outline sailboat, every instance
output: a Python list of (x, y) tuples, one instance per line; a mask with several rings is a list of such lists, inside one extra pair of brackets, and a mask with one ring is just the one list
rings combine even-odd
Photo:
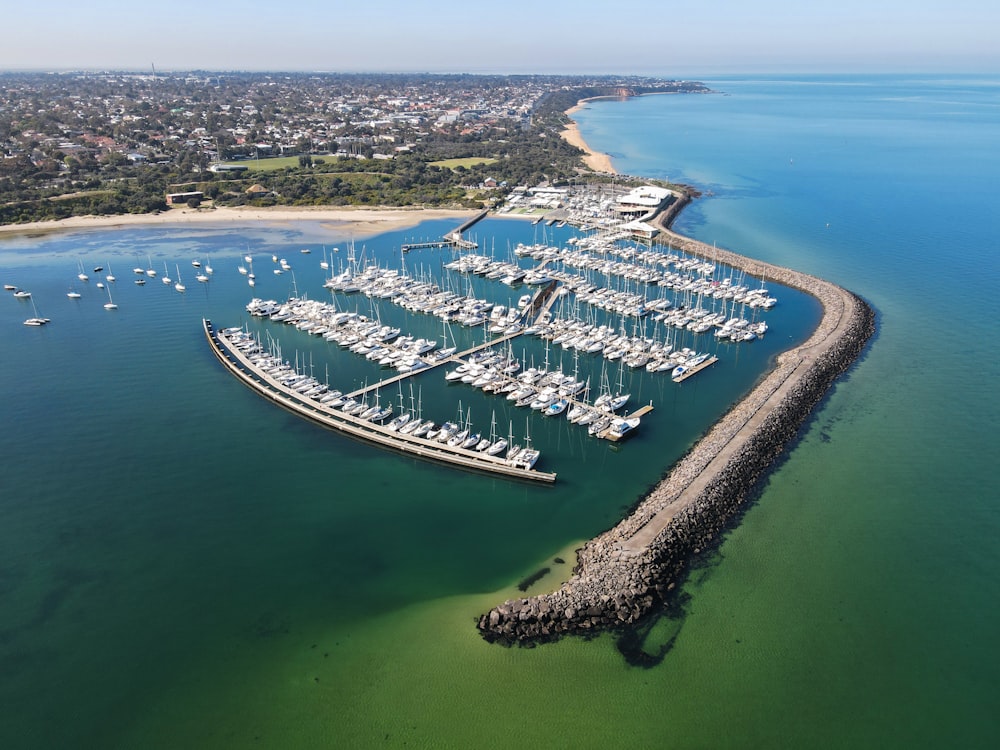
[(507, 461), (512, 463), (518, 456), (522, 449), (521, 444), (515, 444), (514, 442), (512, 426), (512, 420), (509, 424), (508, 447), (507, 453), (505, 455)]
[(326, 250), (325, 245), (323, 251), (324, 255), (323, 259), (320, 263), (321, 269), (325, 270), (329, 270), (329, 263), (326, 256)]
[(205, 266), (205, 272), (210, 275), (214, 274), (214, 269), (212, 268), (210, 258), (207, 258)]
[(146, 273), (149, 277), (154, 278), (157, 276), (157, 272), (152, 266), (151, 258), (148, 254), (147, 259), (148, 263), (148, 267)]
[(110, 262), (108, 265), (108, 272), (106, 275), (106, 279), (109, 283), (113, 283), (116, 281), (116, 277), (114, 276), (110, 267)]
[(78, 278), (82, 281), (86, 282), (89, 278), (87, 274), (85, 273), (82, 265), (82, 261), (78, 262), (79, 268)]
[(68, 293), (67, 292), (67, 297), (71, 299), (80, 299), (82, 295), (74, 289), (72, 287)]
[(111, 296), (110, 287), (108, 287), (107, 290), (109, 299), (108, 303), (103, 304), (106, 310), (114, 310), (118, 309), (118, 304), (114, 303)]
[(164, 261), (164, 275), (161, 280), (165, 285), (169, 285), (172, 281), (168, 274), (167, 264)]
[(179, 265), (176, 265), (177, 274), (178, 278), (176, 283), (174, 285), (175, 290), (181, 293), (183, 293), (186, 289), (181, 280), (179, 269)]
[(34, 326), (41, 326), (50, 322), (51, 319), (39, 317), (35, 303), (32, 297), (31, 302), (34, 314), (34, 317), (25, 320), (23, 325)]

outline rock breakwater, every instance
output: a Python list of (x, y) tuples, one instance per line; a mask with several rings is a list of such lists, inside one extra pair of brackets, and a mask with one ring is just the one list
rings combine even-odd
[(875, 331), (875, 313), (859, 296), (821, 279), (740, 256), (675, 234), (662, 223), (663, 236), (675, 247), (813, 294), (823, 305), (823, 316), (813, 335), (800, 346), (780, 355), (775, 366), (742, 401), (727, 412), (641, 501), (630, 515), (613, 528), (588, 542), (580, 551), (572, 577), (555, 592), (505, 601), (480, 617), (478, 627), (486, 641), (506, 644), (543, 642), (568, 634), (585, 634), (632, 625), (668, 598), (692, 558), (714, 542), (740, 511), (749, 494), (790, 443), (834, 382), (854, 363)]

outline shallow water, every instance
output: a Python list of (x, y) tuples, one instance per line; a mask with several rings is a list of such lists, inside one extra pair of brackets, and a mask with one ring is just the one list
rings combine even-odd
[[(509, 742), (564, 745), (989, 747), (997, 728), (998, 531), (995, 424), (997, 359), (990, 348), (997, 309), (996, 207), (982, 196), (998, 170), (997, 87), (991, 80), (849, 79), (711, 82), (730, 96), (660, 97), (590, 104), (576, 116), (591, 146), (613, 153), (620, 171), (693, 181), (713, 193), (684, 212), (676, 228), (709, 242), (826, 277), (866, 296), (880, 312), (880, 333), (864, 359), (837, 387), (755, 504), (685, 586), (684, 617), (659, 622), (646, 645), (676, 641), (654, 669), (629, 667), (608, 635), (524, 650), (488, 646), (474, 630), (475, 618), (543, 565), (553, 569), (531, 591), (548, 589), (568, 573), (575, 545), (611, 524), (766, 366), (767, 358), (815, 324), (815, 304), (784, 290), (768, 335), (678, 388), (668, 381), (631, 382), (638, 404), (653, 398), (656, 408), (634, 439), (615, 449), (539, 417), (530, 426), (545, 469), (560, 473), (556, 487), (535, 487), (450, 470), (378, 450), (305, 424), (240, 387), (214, 360), (201, 334), (200, 319), (238, 326), (249, 291), (234, 269), (249, 247), (254, 254), (259, 296), (286, 296), (292, 279), (271, 274), (272, 251), (290, 259), (299, 292), (320, 295), (322, 246), (341, 261), (349, 241), (311, 224), (287, 228), (132, 230), (4, 240), (0, 276), (30, 289), (51, 326), (29, 329), (23, 302), (0, 296), (3, 471), (0, 480), (0, 697), (7, 708), (0, 738), (9, 747), (471, 746)], [(363, 364), (284, 326), (262, 324), (337, 385), (374, 376)], [(430, 374), (415, 393), (437, 421), (454, 417), (459, 399), (485, 429), (493, 407), (483, 396)], [(80, 262), (114, 267), (116, 314), (104, 310), (92, 281), (77, 304), (64, 297)], [(390, 259), (404, 238), (440, 236), (451, 224), (436, 222), (356, 244), (356, 252)], [(541, 240), (541, 229), (519, 221), (489, 220), (474, 230), (483, 244)], [(130, 269), (148, 256), (188, 284), (184, 297), (153, 281), (136, 288)], [(440, 273), (441, 256), (422, 252), (405, 257), (410, 272)], [(216, 277), (207, 287), (194, 282), (194, 257), (211, 258)], [(497, 422), (522, 434), (524, 417), (498, 413)], [(415, 334), (439, 336), (441, 323), (414, 322)], [(524, 354), (541, 362), (545, 349), (525, 343)]]

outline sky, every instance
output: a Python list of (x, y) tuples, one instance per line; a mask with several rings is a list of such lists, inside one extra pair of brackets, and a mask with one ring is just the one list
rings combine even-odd
[(9, 4), (2, 13), (4, 31), (0, 54), (0, 70), (236, 70), (602, 74), (637, 74), (678, 77), (691, 73), (791, 72), (1000, 72), (1000, 3), (996, 0), (695, 0), (682, 3), (675, 0), (508, 0), (486, 3), (469, 0), (284, 0), (170, 0), (154, 3), (119, 0), (32, 0)]

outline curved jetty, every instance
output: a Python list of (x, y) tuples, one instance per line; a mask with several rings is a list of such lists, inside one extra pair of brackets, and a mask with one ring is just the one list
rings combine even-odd
[(502, 475), (510, 478), (548, 483), (555, 482), (556, 473), (542, 472), (510, 460), (402, 433), (385, 426), (325, 406), (269, 377), (257, 368), (230, 338), (226, 330), (221, 331), (215, 328), (210, 320), (203, 319), (204, 332), (213, 352), (222, 364), (245, 385), (270, 401), (295, 414), (319, 425), (365, 441), (394, 449), (423, 459), (444, 463), (474, 471)]
[(610, 530), (591, 540), (581, 549), (573, 576), (555, 592), (507, 601), (481, 616), (477, 624), (485, 640), (506, 644), (548, 641), (565, 634), (582, 633), (633, 624), (662, 602), (674, 588), (691, 558), (712, 543), (739, 511), (751, 490), (783, 451), (837, 378), (851, 366), (875, 331), (875, 312), (857, 295), (818, 278), (737, 255), (670, 232), (667, 225), (687, 200), (677, 201), (661, 223), (665, 239), (685, 252), (721, 262), (814, 295), (823, 305), (823, 318), (812, 336), (800, 346), (779, 355), (775, 368), (740, 402), (721, 418), (643, 499), (632, 514)]

